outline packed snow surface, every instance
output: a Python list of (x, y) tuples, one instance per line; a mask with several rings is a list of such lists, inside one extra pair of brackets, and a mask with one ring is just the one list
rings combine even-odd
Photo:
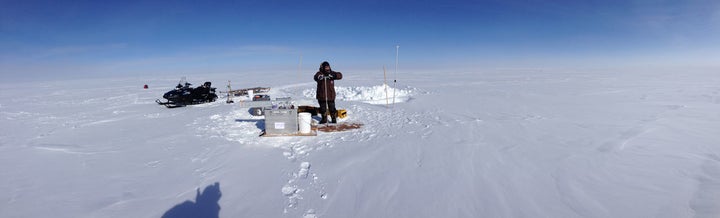
[[(684, 217), (717, 217), (720, 209), (720, 75), (687, 71), (672, 73), (571, 73), (541, 72), (432, 73), (408, 72), (399, 75), (398, 84), (383, 85), (382, 79), (346, 72), (346, 78), (337, 82), (338, 108), (348, 110), (348, 117), (340, 122), (362, 122), (363, 128), (346, 132), (321, 133), (313, 137), (258, 137), (264, 127), (263, 116), (251, 116), (248, 108), (219, 101), (207, 104), (168, 109), (153, 102), (174, 87), (177, 78), (98, 79), (2, 84), (0, 93), (0, 217), (178, 217), (189, 214), (198, 217)], [(295, 104), (316, 106), (314, 82), (287, 75), (251, 76), (242, 74), (189, 76), (187, 81), (196, 84), (212, 80), (220, 92), (225, 80), (242, 81), (232, 87), (272, 86), (271, 97), (292, 97)]]

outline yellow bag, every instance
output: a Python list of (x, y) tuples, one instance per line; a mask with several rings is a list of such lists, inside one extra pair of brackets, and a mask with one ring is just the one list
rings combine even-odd
[(347, 110), (343, 109), (340, 109), (337, 111), (338, 115), (337, 117), (343, 119), (347, 117)]

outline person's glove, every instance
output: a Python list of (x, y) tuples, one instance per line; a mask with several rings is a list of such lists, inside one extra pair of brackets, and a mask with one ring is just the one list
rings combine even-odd
[(328, 79), (333, 79), (334, 77), (334, 75), (333, 74), (329, 74), (325, 77)]

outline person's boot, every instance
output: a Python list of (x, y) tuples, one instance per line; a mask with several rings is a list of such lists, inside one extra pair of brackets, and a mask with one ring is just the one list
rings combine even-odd
[(331, 120), (330, 122), (334, 124), (337, 123), (337, 113), (331, 113)]
[(327, 116), (323, 114), (321, 117), (321, 119), (319, 123), (320, 124), (324, 124), (328, 122), (327, 117)]

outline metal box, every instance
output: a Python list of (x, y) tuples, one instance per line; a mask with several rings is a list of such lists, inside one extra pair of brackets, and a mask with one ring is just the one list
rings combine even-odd
[(279, 109), (265, 108), (264, 112), (265, 116), (265, 134), (294, 134), (299, 131), (297, 109)]
[(277, 98), (274, 100), (270, 100), (250, 101), (238, 101), (238, 104), (242, 107), (259, 107), (263, 108), (266, 107), (270, 107), (274, 104), (275, 105), (279, 105), (284, 104), (288, 106), (293, 104), (292, 99), (289, 97), (285, 98)]

